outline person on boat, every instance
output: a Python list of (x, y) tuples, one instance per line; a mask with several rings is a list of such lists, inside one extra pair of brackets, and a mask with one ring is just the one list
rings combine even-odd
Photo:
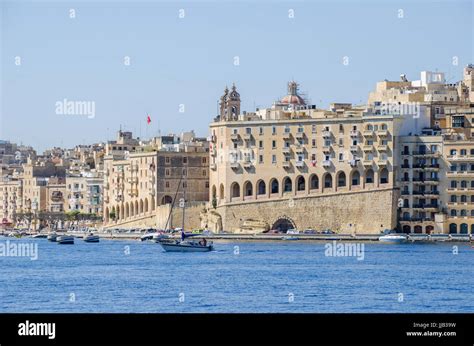
[(201, 242), (199, 242), (200, 245), (205, 246), (207, 245), (207, 242), (205, 238), (203, 238)]
[(181, 238), (183, 242), (185, 239), (185, 235), (184, 231), (181, 231)]

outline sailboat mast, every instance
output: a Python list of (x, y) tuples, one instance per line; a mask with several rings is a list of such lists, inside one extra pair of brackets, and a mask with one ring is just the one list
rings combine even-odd
[(186, 198), (187, 180), (187, 170), (186, 168), (184, 177), (183, 196), (183, 203), (182, 220), (182, 229), (184, 233), (185, 210), (186, 204)]

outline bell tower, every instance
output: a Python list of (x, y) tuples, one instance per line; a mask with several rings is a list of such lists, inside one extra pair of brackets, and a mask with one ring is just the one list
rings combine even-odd
[(227, 86), (224, 91), (224, 95), (220, 99), (220, 119), (225, 121), (226, 120), (237, 120), (240, 113), (241, 100), (240, 99), (240, 95), (237, 91), (234, 83), (229, 93)]

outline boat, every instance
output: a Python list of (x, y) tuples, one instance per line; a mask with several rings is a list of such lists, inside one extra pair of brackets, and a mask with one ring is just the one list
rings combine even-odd
[(95, 243), (99, 242), (99, 238), (100, 239), (98, 235), (93, 235), (95, 234), (91, 233), (83, 237), (84, 242)]
[(74, 238), (73, 236), (65, 235), (60, 235), (62, 236), (57, 236), (56, 241), (60, 244), (74, 244)]
[(299, 240), (299, 238), (295, 236), (284, 236), (283, 235), (282, 240)]
[(391, 243), (395, 244), (407, 242), (408, 238), (406, 235), (398, 234), (388, 234), (380, 237), (377, 239), (381, 242), (387, 243)]
[(212, 242), (195, 241), (183, 240), (181, 241), (177, 240), (173, 242), (168, 240), (161, 240), (157, 242), (161, 245), (161, 247), (167, 252), (208, 252), (214, 249)]
[[(184, 187), (183, 192), (183, 197), (180, 201), (180, 207), (183, 209), (182, 214), (182, 226), (179, 230), (181, 231), (181, 240), (174, 240), (167, 236), (162, 236), (154, 237), (155, 242), (161, 245), (161, 246), (165, 252), (208, 252), (214, 249), (212, 242), (208, 242), (202, 234), (186, 233), (184, 229), (186, 198), (186, 190)], [(181, 176), (170, 210), (166, 224), (164, 229), (167, 229), (168, 225), (174, 205), (180, 186), (186, 186), (186, 184), (181, 184), (182, 176)], [(203, 238), (200, 241), (192, 240), (185, 238), (198, 237), (198, 236)]]
[(31, 238), (47, 238), (47, 235), (45, 234), (36, 234), (31, 236), (33, 237)]
[(52, 242), (56, 242), (57, 240), (58, 235), (54, 232), (50, 233), (47, 236), (47, 240)]

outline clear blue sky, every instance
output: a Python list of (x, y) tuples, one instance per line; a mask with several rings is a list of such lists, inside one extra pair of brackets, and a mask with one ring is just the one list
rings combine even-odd
[[(459, 81), (465, 64), (473, 62), (474, 14), (473, 1), (232, 1), (223, 3), (216, 1), (109, 1), (95, 2), (20, 1), (1, 1), (1, 107), (0, 138), (32, 145), (39, 150), (56, 145), (65, 147), (113, 139), (119, 126), (143, 137), (154, 135), (193, 129), (200, 135), (208, 135), (208, 124), (216, 114), (216, 103), (225, 86), (235, 82), (241, 95), (243, 111), (266, 106), (285, 94), (287, 81), (294, 78), (315, 105), (326, 108), (330, 102), (365, 102), (369, 91), (375, 87), (376, 82), (385, 79), (398, 80), (401, 73), (406, 73), (409, 79), (419, 79), (420, 70), (445, 71), (449, 82)], [(55, 102), (65, 99), (81, 101), (94, 101), (96, 105), (96, 118), (55, 114)], [(77, 12), (75, 20), (68, 17), (71, 7)], [(131, 66), (123, 65), (125, 55), (131, 57)], [(152, 125), (146, 126), (146, 113), (152, 116)], [(459, 66), (452, 66), (452, 56), (458, 56)], [(343, 66), (343, 56), (349, 56), (349, 66)], [(288, 19), (288, 9), (294, 9), (295, 17)], [(234, 66), (234, 55), (239, 57), (241, 66)], [(185, 18), (179, 19), (179, 9), (185, 9)], [(404, 10), (404, 19), (398, 19), (398, 9)], [(21, 57), (21, 66), (15, 66), (15, 56)], [(185, 104), (185, 113), (179, 113), (179, 104)]]

